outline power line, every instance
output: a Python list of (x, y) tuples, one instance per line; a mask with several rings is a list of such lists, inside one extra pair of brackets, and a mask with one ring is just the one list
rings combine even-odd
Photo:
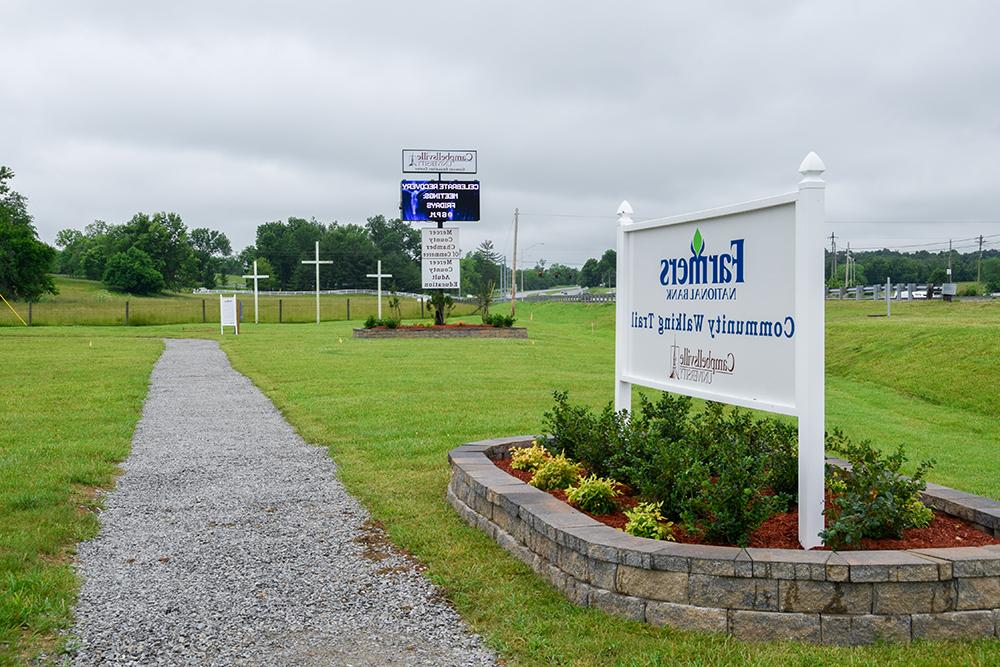
[[(893, 246), (880, 246), (858, 247), (852, 249), (858, 251), (893, 249), (916, 248), (930, 248), (934, 246), (943, 246), (952, 243), (961, 243), (970, 241), (974, 241), (978, 243), (979, 235), (960, 239), (938, 241), (925, 243), (897, 245)], [(1000, 237), (1000, 234), (983, 235), (984, 239), (989, 238)]]
[(972, 219), (927, 219), (923, 220), (907, 219), (857, 219), (853, 220), (847, 219), (832, 219), (825, 221), (829, 224), (880, 224), (884, 223), (891, 224), (1000, 224), (1000, 220)]
[(575, 218), (599, 219), (612, 220), (617, 219), (612, 215), (586, 215), (570, 214), (548, 213), (526, 213), (522, 212), (519, 216), (542, 217)]

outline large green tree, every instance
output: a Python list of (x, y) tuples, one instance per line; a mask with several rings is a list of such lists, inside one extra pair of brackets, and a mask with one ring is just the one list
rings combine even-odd
[(163, 290), (164, 282), (162, 275), (157, 269), (155, 263), (148, 254), (136, 246), (132, 246), (125, 251), (113, 255), (108, 261), (102, 280), (109, 289), (134, 294), (153, 294)]
[(210, 289), (214, 288), (216, 283), (216, 274), (223, 269), (223, 259), (230, 256), (232, 252), (230, 241), (224, 233), (206, 228), (191, 229), (190, 237), (198, 266), (198, 276), (203, 286)]
[(27, 211), (27, 198), (12, 189), (9, 182), (15, 175), (7, 166), (0, 166), (0, 293), (9, 299), (24, 300), (34, 300), (45, 294), (57, 294), (52, 278), (48, 275), (56, 255), (55, 249), (39, 240), (32, 218)]

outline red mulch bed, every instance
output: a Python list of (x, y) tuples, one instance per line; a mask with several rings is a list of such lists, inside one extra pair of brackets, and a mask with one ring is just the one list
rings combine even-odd
[[(863, 539), (859, 550), (895, 550), (1000, 544), (1000, 540), (986, 534), (964, 520), (934, 510), (934, 518), (928, 527), (905, 530), (903, 538)], [(770, 518), (751, 534), (748, 546), (758, 548), (801, 549), (798, 539), (798, 516), (797, 508)], [(621, 510), (609, 515), (597, 515), (583, 512), (592, 518), (616, 529), (623, 530), (627, 519)], [(533, 473), (511, 468), (511, 461), (509, 457), (493, 461), (495, 465), (509, 474), (527, 483), (532, 479)], [(716, 544), (688, 534), (681, 524), (674, 524), (674, 536), (677, 542), (693, 544)], [(623, 495), (617, 498), (620, 507), (625, 510), (634, 506), (640, 501), (626, 485), (619, 485)], [(546, 492), (563, 502), (568, 502), (563, 490), (554, 490)]]
[[(457, 324), (433, 325), (399, 325), (395, 329), (404, 330), (429, 330), (452, 329), (494, 329), (503, 327), (496, 327), (492, 325), (455, 323)], [(388, 330), (388, 327), (382, 326), (369, 327), (376, 330)]]

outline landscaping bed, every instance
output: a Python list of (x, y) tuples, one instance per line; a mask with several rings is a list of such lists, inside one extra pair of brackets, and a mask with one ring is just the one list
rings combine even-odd
[[(927, 527), (905, 529), (902, 538), (863, 538), (856, 548), (860, 550), (899, 550), (925, 548), (965, 547), (991, 545), (1000, 545), (1000, 539), (987, 534), (968, 521), (935, 510), (933, 518)], [(750, 534), (747, 546), (755, 548), (801, 549), (798, 537), (798, 509), (793, 507), (789, 511), (778, 513), (766, 520)], [(546, 490), (548, 494), (603, 524), (623, 531), (628, 521), (623, 510), (635, 507), (640, 500), (634, 491), (625, 485), (617, 485), (621, 495), (614, 499), (619, 508), (609, 514), (596, 514), (588, 512), (568, 501), (566, 491), (561, 489)], [(509, 453), (492, 461), (494, 465), (510, 475), (526, 483), (530, 483), (535, 473), (529, 471), (513, 469)], [(708, 541), (698, 535), (689, 533), (683, 526), (675, 526), (673, 532), (674, 541), (689, 544), (705, 544), (724, 545), (718, 541)], [(831, 547), (818, 547), (827, 550)]]
[[(547, 492), (523, 482), (524, 474), (503, 469), (512, 452), (531, 448), (533, 439), (524, 436), (469, 443), (450, 451), (451, 476), (446, 497), (465, 522), (483, 531), (575, 603), (629, 619), (691, 630), (726, 633), (743, 640), (791, 640), (827, 644), (855, 645), (928, 639), (972, 639), (997, 637), (1000, 626), (1000, 545), (841, 551), (722, 546), (637, 537), (606, 524), (607, 517), (584, 514), (560, 499), (559, 492)], [(925, 490), (924, 503), (946, 505), (988, 527), (1000, 538), (1000, 503), (936, 485)], [(675, 526), (674, 540), (684, 534)], [(586, 486), (578, 480), (576, 490)]]
[(444, 325), (400, 325), (394, 328), (379, 326), (368, 328), (354, 328), (353, 333), (354, 338), (515, 338), (524, 339), (528, 338), (527, 329), (523, 327), (499, 327), (479, 325), (453, 324)]

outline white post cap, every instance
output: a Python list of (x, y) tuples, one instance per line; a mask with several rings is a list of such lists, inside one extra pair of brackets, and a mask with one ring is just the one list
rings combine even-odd
[(824, 182), (820, 175), (826, 170), (824, 162), (815, 152), (810, 152), (803, 160), (800, 165), (799, 171), (804, 177), (800, 182), (800, 186), (811, 183), (813, 187), (821, 187)]
[(618, 222), (631, 222), (631, 217), (634, 211), (627, 200), (623, 200), (617, 210)]

